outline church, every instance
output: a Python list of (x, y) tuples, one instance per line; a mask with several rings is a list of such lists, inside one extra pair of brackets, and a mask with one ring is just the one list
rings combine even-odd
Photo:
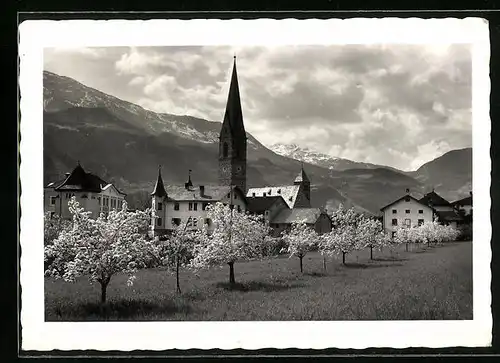
[(318, 208), (311, 208), (310, 197), (311, 183), (302, 166), (292, 185), (268, 186), (247, 189), (247, 138), (243, 120), (236, 65), (236, 56), (234, 61), (225, 113), (219, 137), (218, 167), (218, 185), (193, 185), (190, 172), (185, 185), (164, 185), (160, 167), (154, 188), (151, 194), (152, 200), (152, 208), (155, 212), (152, 218), (151, 225), (153, 237), (165, 234), (176, 226), (187, 222), (187, 229), (200, 229), (206, 224), (210, 230), (212, 223), (207, 217), (206, 207), (211, 203), (221, 202), (235, 208), (240, 212), (247, 212), (263, 215), (266, 222), (278, 233), (289, 226), (293, 222), (299, 220), (311, 225), (317, 232), (322, 233), (331, 230), (331, 221), (327, 214)]

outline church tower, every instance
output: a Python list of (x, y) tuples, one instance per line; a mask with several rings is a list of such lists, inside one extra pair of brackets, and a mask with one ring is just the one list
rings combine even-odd
[(304, 201), (305, 204), (308, 204), (308, 207), (310, 207), (311, 195), (311, 184), (309, 179), (307, 175), (304, 170), (303, 164), (301, 162), (301, 170), (297, 176), (294, 181), (294, 185), (300, 185), (300, 189), (307, 201)]
[(166, 209), (165, 200), (167, 197), (167, 193), (164, 186), (161, 174), (161, 166), (159, 166), (158, 171), (158, 175), (157, 180), (155, 184), (153, 192), (151, 194), (152, 198), (152, 202), (151, 206), (153, 211), (155, 212), (152, 216), (151, 224), (153, 235), (155, 235), (160, 231), (165, 229), (166, 221)]
[(223, 122), (219, 138), (219, 184), (224, 185), (231, 185), (238, 186), (246, 194), (247, 139), (245, 130), (243, 120), (236, 68), (236, 57), (234, 57), (234, 61), (227, 103)]

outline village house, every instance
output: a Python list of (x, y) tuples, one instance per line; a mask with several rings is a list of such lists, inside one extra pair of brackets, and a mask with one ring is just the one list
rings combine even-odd
[(472, 190), (469, 194), (469, 196), (451, 203), (451, 204), (458, 212), (462, 212), (464, 216), (470, 216), (472, 213)]
[(126, 194), (117, 189), (114, 185), (105, 181), (99, 177), (91, 173), (85, 172), (79, 162), (72, 172), (66, 173), (64, 178), (58, 181), (49, 183), (44, 189), (44, 210), (52, 216), (56, 215), (64, 219), (70, 219), (71, 215), (68, 205), (69, 200), (74, 196), (79, 203), (86, 211), (90, 211), (93, 218), (97, 218), (101, 212), (106, 213), (113, 209), (121, 209)]
[(462, 219), (456, 212), (449, 202), (440, 196), (433, 190), (432, 192), (425, 194), (421, 199), (410, 193), (410, 189), (406, 189), (406, 194), (396, 200), (381, 208), (383, 215), (382, 219), (384, 230), (394, 233), (394, 229), (398, 226), (411, 227), (419, 226), (427, 222), (431, 222), (436, 218), (441, 223), (456, 226)]
[(206, 224), (209, 230), (212, 228), (211, 220), (207, 216), (207, 208), (209, 204), (220, 202), (233, 208), (240, 212), (246, 212), (246, 203), (244, 194), (237, 186), (225, 185), (199, 185), (195, 187), (192, 182), (190, 175), (187, 182), (183, 185), (170, 185), (164, 186), (160, 168), (158, 176), (152, 195), (152, 208), (155, 212), (151, 223), (153, 236), (160, 236), (165, 234), (177, 226), (186, 225), (186, 229), (200, 229)]

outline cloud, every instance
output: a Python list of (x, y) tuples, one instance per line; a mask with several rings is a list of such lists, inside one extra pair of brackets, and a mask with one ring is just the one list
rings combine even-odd
[(74, 78), (86, 84), (154, 111), (191, 115), (212, 120), (222, 120), (226, 102), (233, 55), (237, 54), (238, 75), (246, 129), (266, 145), (279, 142), (294, 143), (336, 156), (389, 165), (408, 171), (448, 150), (471, 146), (471, 53), (467, 44), (452, 44), (439, 46), (380, 44), (376, 45), (249, 47), (212, 46), (208, 47), (154, 47), (98, 48), (46, 51), (45, 64), (47, 70)]

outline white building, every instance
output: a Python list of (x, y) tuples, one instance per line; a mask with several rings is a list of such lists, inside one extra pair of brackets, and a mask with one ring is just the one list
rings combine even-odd
[(210, 185), (202, 185), (194, 186), (191, 181), (191, 177), (189, 177), (188, 182), (183, 185), (164, 185), (161, 174), (161, 170), (159, 170), (158, 177), (152, 195), (152, 207), (156, 215), (152, 217), (151, 225), (153, 236), (158, 236), (166, 234), (175, 227), (188, 222), (187, 229), (201, 229), (206, 223), (211, 228), (212, 222), (207, 216), (207, 208), (210, 204), (219, 202), (231, 206), (240, 212), (245, 212), (247, 206), (244, 194), (238, 186)]
[(68, 206), (69, 200), (74, 196), (79, 203), (86, 211), (90, 211), (93, 218), (97, 218), (101, 212), (107, 212), (113, 209), (120, 209), (125, 198), (126, 194), (121, 192), (113, 185), (103, 180), (99, 177), (91, 173), (87, 173), (79, 163), (71, 172), (66, 174), (64, 179), (54, 182), (49, 183), (44, 189), (44, 211), (65, 219), (72, 218)]
[(452, 207), (450, 203), (433, 191), (424, 195), (420, 200), (411, 194), (408, 188), (405, 195), (398, 199), (381, 208), (383, 215), (383, 226), (385, 231), (393, 232), (396, 226), (412, 227), (419, 226), (426, 222), (430, 222), (437, 218), (440, 223), (453, 225), (456, 226), (461, 220), (461, 218)]

